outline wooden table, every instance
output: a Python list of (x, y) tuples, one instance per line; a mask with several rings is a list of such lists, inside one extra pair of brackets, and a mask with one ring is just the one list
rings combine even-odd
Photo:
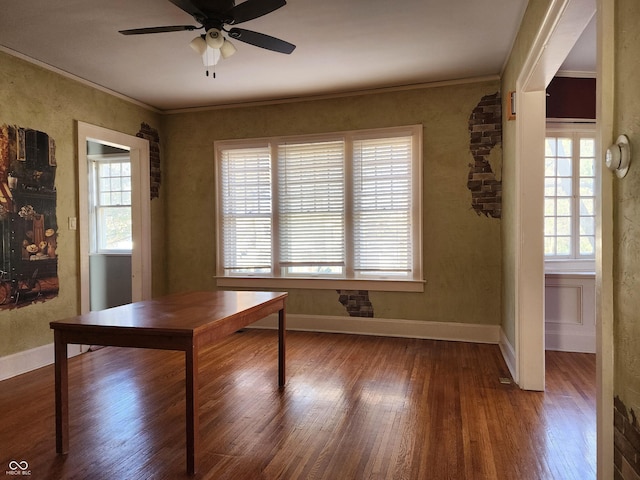
[(55, 356), (56, 452), (68, 453), (69, 444), (67, 344), (78, 344), (146, 348), (184, 351), (186, 360), (186, 430), (187, 472), (193, 476), (197, 470), (199, 446), (198, 381), (198, 353), (200, 348), (226, 336), (266, 316), (277, 312), (279, 317), (279, 358), (278, 381), (281, 388), (285, 383), (285, 301), (288, 293), (219, 291), (181, 293), (95, 312), (49, 323), (54, 332)]

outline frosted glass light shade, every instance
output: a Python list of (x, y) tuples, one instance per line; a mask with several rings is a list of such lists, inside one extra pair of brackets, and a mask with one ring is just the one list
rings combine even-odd
[(219, 49), (223, 46), (224, 38), (220, 30), (213, 28), (207, 31), (206, 36), (206, 42), (208, 46), (214, 49)]
[(207, 48), (207, 44), (203, 37), (199, 36), (195, 38), (189, 44), (191, 48), (199, 54), (202, 55), (204, 54)]
[(220, 52), (223, 58), (225, 59), (231, 56), (236, 52), (236, 48), (229, 40), (225, 39), (221, 47), (220, 48)]

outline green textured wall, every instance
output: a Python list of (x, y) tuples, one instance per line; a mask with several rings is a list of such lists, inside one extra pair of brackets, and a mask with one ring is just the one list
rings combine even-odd
[[(518, 213), (515, 208), (517, 203), (515, 186), (516, 182), (516, 135), (515, 122), (507, 120), (506, 115), (503, 115), (503, 195), (502, 238), (503, 257), (502, 312), (502, 328), (511, 345), (515, 345), (515, 324), (516, 274), (515, 270), (516, 260), (516, 222)], [(506, 98), (508, 92), (516, 90), (516, 82), (550, 4), (552, 0), (529, 0), (516, 40), (501, 79), (501, 88), (504, 93), (503, 98), (503, 112), (507, 112)]]
[[(196, 288), (215, 289), (214, 140), (314, 133), (414, 124), (424, 124), (424, 269), (427, 282), (424, 293), (370, 292), (375, 317), (483, 324), (499, 324), (501, 313), (501, 253), (500, 220), (477, 215), (471, 207), (471, 195), (466, 186), (469, 164), (473, 161), (469, 149), (468, 119), (472, 111), (483, 96), (500, 90), (499, 81), (486, 82), (283, 104), (171, 114), (164, 118), (166, 165), (164, 179), (171, 201), (167, 203), (167, 284), (170, 292)], [(347, 315), (335, 291), (289, 290), (288, 312), (292, 313), (320, 315)], [(495, 159), (501, 158), (501, 148), (496, 146)]]
[[(79, 272), (77, 231), (70, 231), (67, 227), (67, 217), (77, 217), (77, 182), (76, 121), (79, 120), (133, 135), (139, 131), (141, 122), (146, 122), (153, 126), (159, 126), (160, 120), (158, 115), (150, 111), (36, 66), (0, 51), (0, 124), (7, 124), (36, 129), (47, 133), (56, 140), (57, 171), (56, 178), (57, 200), (57, 216), (60, 227), (58, 239), (58, 273), (60, 284), (59, 297), (43, 303), (38, 303), (17, 309), (0, 311), (0, 357), (53, 342), (53, 336), (48, 325), (50, 321), (77, 314), (79, 310), (79, 295), (78, 290)], [(152, 203), (154, 231), (163, 230), (163, 219), (161, 201), (155, 199)], [(163, 275), (161, 262), (156, 262), (159, 266), (154, 278), (154, 282), (161, 291)], [(163, 235), (154, 235), (154, 245), (159, 251)]]
[(614, 295), (615, 393), (636, 416), (640, 413), (640, 320), (638, 316), (640, 309), (640, 199), (640, 160), (640, 90), (637, 85), (640, 74), (640, 34), (637, 27), (640, 16), (640, 3), (635, 0), (617, 0), (615, 13), (616, 31), (614, 134), (626, 134), (629, 138), (633, 155), (630, 170), (624, 179), (614, 180)]

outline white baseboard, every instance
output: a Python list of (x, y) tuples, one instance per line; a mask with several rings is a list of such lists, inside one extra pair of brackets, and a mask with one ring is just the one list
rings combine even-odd
[(508, 368), (514, 381), (517, 383), (518, 379), (516, 373), (516, 359), (515, 350), (502, 329), (500, 329), (500, 339), (499, 344), (503, 357)]
[[(328, 333), (337, 333), (430, 339), (470, 342), (499, 344), (500, 326), (496, 325), (483, 325), (459, 323), (418, 321), (410, 320), (332, 316), (322, 316), (287, 314), (287, 330), (308, 331)], [(277, 328), (277, 315), (272, 315), (249, 326), (255, 328)]]
[(595, 335), (587, 334), (564, 333), (547, 331), (545, 334), (545, 349), (549, 350), (567, 352), (596, 353), (596, 342)]
[[(408, 320), (330, 316), (320, 316), (287, 314), (287, 330), (369, 335), (396, 337), (430, 339), (479, 343), (500, 344), (500, 326), (444, 322), (431, 322)], [(54, 348), (53, 344), (50, 344), (0, 358), (0, 381), (54, 363)], [(277, 315), (272, 315), (251, 325), (250, 328), (277, 328)], [(69, 358), (87, 350), (86, 346), (68, 345)]]
[[(0, 358), (0, 381), (49, 365), (54, 363), (54, 344), (52, 343), (6, 356)], [(68, 357), (72, 357), (81, 353), (87, 350), (87, 346), (77, 345), (68, 345)]]

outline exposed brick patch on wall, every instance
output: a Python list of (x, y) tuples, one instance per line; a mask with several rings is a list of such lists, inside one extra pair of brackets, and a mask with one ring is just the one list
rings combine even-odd
[(496, 218), (501, 218), (502, 187), (501, 181), (497, 180), (488, 159), (492, 148), (502, 142), (501, 98), (498, 91), (495, 94), (484, 96), (472, 113), (469, 119), (470, 150), (474, 160), (474, 164), (469, 164), (469, 170), (467, 186), (472, 193), (472, 206), (478, 215), (482, 214)]
[(640, 430), (636, 415), (632, 409), (628, 410), (620, 398), (616, 396), (614, 400), (614, 478), (617, 480), (635, 480), (640, 478)]
[(158, 131), (145, 123), (142, 123), (140, 131), (136, 135), (137, 137), (145, 139), (149, 141), (150, 153), (150, 199), (159, 198), (159, 193), (161, 181), (160, 145), (160, 141)]
[(362, 290), (337, 290), (339, 297), (339, 301), (347, 310), (350, 316), (355, 317), (373, 317), (374, 315), (373, 307), (369, 299), (369, 292)]

